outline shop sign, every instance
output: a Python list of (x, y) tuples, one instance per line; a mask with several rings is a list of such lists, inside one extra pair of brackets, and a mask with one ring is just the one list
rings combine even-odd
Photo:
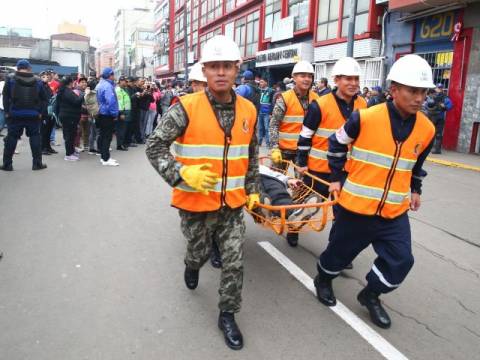
[(256, 67), (269, 66), (288, 64), (292, 64), (297, 62), (300, 60), (312, 61), (313, 55), (313, 48), (309, 49), (307, 48), (307, 44), (301, 43), (274, 49), (258, 52), (256, 56)]

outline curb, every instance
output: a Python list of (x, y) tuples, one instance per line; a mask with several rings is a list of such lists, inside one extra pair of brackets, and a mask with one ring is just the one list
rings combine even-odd
[(461, 163), (454, 162), (445, 160), (435, 159), (428, 157), (427, 156), (427, 161), (441, 165), (469, 170), (480, 172), (480, 167), (476, 166), (469, 165)]

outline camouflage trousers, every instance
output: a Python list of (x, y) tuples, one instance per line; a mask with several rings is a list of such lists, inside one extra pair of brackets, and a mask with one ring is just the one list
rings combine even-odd
[(243, 247), (245, 231), (245, 225), (243, 213), (243, 209), (231, 209), (227, 207), (223, 207), (219, 210), (214, 212), (206, 212), (198, 213), (181, 210), (178, 211), (181, 219), (181, 229), (187, 240), (187, 250), (185, 258), (185, 264), (189, 267), (195, 269), (200, 269), (209, 259), (212, 247), (212, 241), (216, 242), (220, 251), (222, 262), (222, 267), (219, 292), (220, 300), (218, 305), (221, 311), (238, 312), (241, 306), (241, 294), (243, 283)]

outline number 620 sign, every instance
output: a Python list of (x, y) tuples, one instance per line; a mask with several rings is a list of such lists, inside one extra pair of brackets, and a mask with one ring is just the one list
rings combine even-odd
[(435, 39), (445, 37), (450, 37), (452, 34), (455, 21), (455, 14), (452, 12), (446, 12), (446, 13), (434, 15), (423, 19), (420, 25), (420, 30), (419, 34), (421, 39)]

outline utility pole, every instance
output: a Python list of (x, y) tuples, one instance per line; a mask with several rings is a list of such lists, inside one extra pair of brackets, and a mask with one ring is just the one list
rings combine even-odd
[(184, 42), (185, 46), (184, 55), (184, 66), (185, 78), (184, 76), (185, 82), (185, 86), (188, 82), (188, 52), (189, 48), (188, 44), (187, 25), (187, 9), (190, 3), (190, 1), (189, 0), (185, 0), (184, 7), (184, 36)]
[(355, 24), (355, 17), (357, 10), (357, 4), (358, 0), (349, 0), (350, 2), (350, 15), (348, 25), (348, 33), (347, 52), (347, 56), (349, 57), (353, 57), (354, 42)]

